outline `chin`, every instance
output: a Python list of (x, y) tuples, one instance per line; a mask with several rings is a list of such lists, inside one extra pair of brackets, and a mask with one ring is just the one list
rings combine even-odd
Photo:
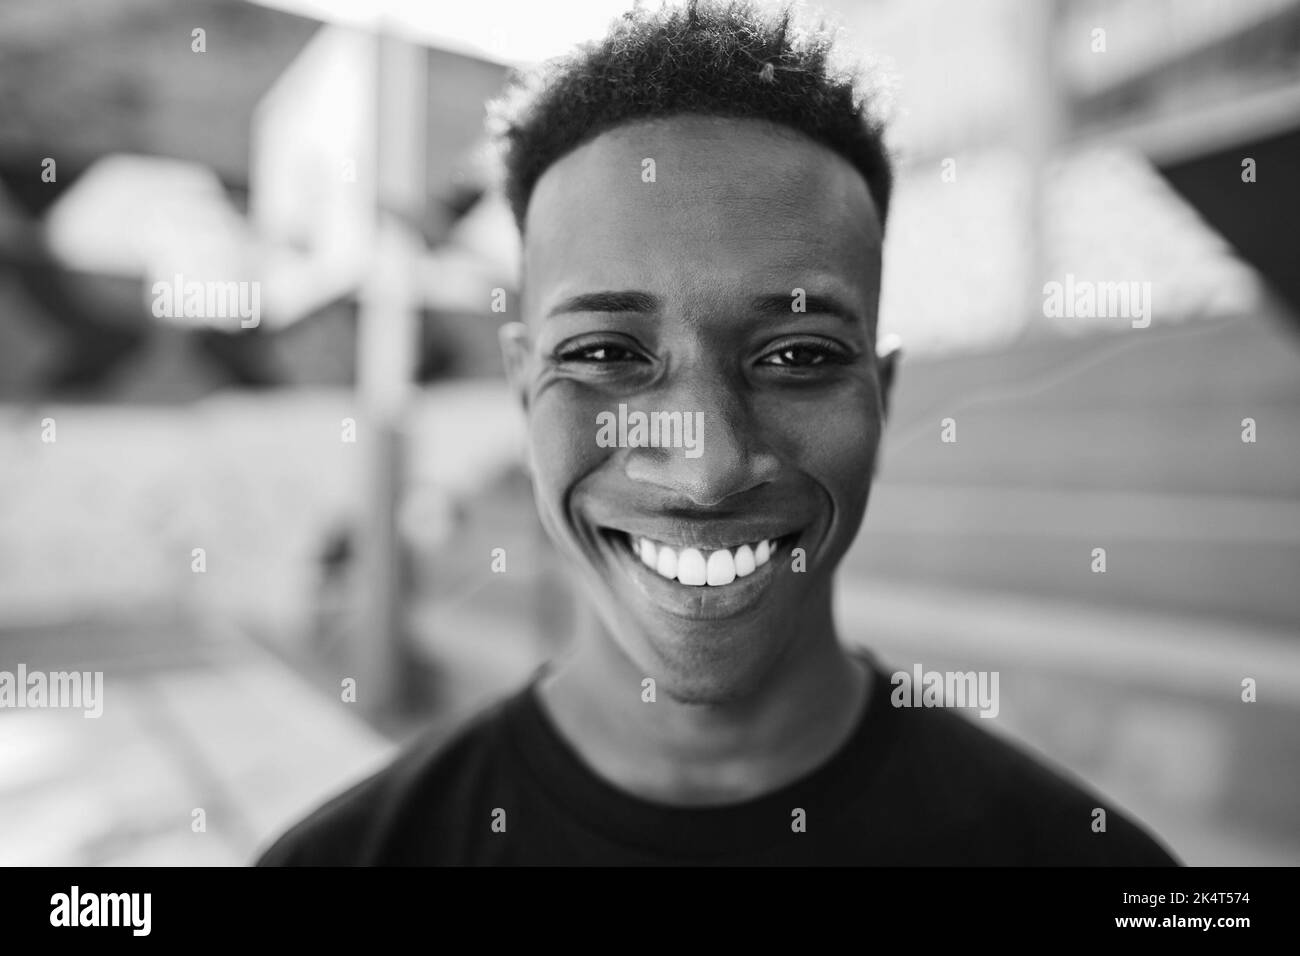
[[(619, 641), (628, 657), (644, 669), (646, 676), (655, 677), (658, 692), (677, 703), (704, 706), (718, 706), (737, 702), (752, 696), (769, 677), (784, 648), (780, 635), (772, 631), (773, 621), (761, 621), (694, 624), (683, 628), (681, 621), (640, 621), (631, 634), (625, 617)], [(629, 647), (627, 642), (635, 642), (639, 646)]]
[(741, 701), (749, 697), (758, 683), (757, 681), (738, 681), (722, 677), (714, 678), (706, 677), (701, 679), (695, 674), (680, 682), (674, 681), (660, 684), (660, 690), (666, 697), (679, 704), (703, 707), (721, 707)]

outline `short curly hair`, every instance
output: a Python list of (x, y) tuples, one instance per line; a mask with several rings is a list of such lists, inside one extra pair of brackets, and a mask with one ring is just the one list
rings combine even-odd
[(550, 61), (535, 73), (513, 75), (505, 93), (489, 109), (503, 163), (505, 192), (521, 234), (531, 192), (546, 169), (566, 154), (613, 127), (633, 121), (686, 114), (763, 119), (795, 129), (843, 156), (864, 178), (884, 226), (894, 177), (884, 137), (889, 98), (889, 78), (879, 69), (848, 69), (832, 65), (833, 32), (823, 24), (814, 29), (799, 29), (790, 6), (768, 13), (749, 0), (728, 3), (693, 0), (684, 6), (664, 6), (650, 13), (639, 7), (621, 17), (603, 39), (579, 47), (572, 55)]

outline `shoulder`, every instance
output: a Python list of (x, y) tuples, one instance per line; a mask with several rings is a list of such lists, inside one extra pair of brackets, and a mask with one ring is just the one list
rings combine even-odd
[(1120, 808), (1113, 805), (1063, 769), (1056, 768), (1021, 745), (981, 725), (981, 721), (940, 708), (899, 710), (893, 723), (896, 735), (889, 760), (914, 811), (940, 823), (933, 831), (945, 854), (964, 861), (1029, 865), (1178, 866), (1170, 852)]
[(521, 690), (476, 713), (451, 733), (427, 733), (410, 744), (387, 766), (325, 802), (277, 839), (257, 857), (256, 866), (347, 866), (392, 864), (394, 838), (410, 825), (413, 810), (436, 815), (440, 808), (470, 800), (475, 783), (490, 774), (501, 758), (506, 722), (525, 691)]

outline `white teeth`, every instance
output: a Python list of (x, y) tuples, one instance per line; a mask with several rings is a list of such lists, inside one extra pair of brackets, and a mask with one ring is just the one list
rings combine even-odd
[(724, 549), (712, 552), (707, 561), (707, 584), (711, 586), (718, 586), (732, 583), (736, 577), (736, 569), (732, 553), (728, 550)]
[(734, 562), (735, 572), (738, 577), (744, 577), (750, 575), (755, 570), (756, 566), (755, 556), (753, 551), (747, 543), (736, 550)]
[(666, 546), (659, 549), (657, 566), (656, 570), (662, 576), (669, 579), (676, 579), (678, 570), (678, 556), (676, 550)]
[(629, 538), (628, 542), (634, 554), (647, 566), (663, 577), (690, 586), (724, 586), (751, 574), (770, 561), (776, 550), (776, 540), (767, 538), (753, 545), (745, 544), (733, 549), (719, 549), (708, 552), (695, 548), (678, 549), (643, 538)]
[(695, 586), (704, 585), (707, 581), (707, 568), (705, 560), (701, 552), (693, 548), (686, 548), (680, 552), (678, 559), (677, 579), (682, 584)]

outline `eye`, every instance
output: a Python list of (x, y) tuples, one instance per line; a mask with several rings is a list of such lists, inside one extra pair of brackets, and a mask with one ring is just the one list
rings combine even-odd
[(556, 351), (556, 357), (563, 362), (603, 365), (622, 363), (641, 363), (646, 361), (643, 355), (633, 346), (610, 340), (584, 340), (561, 345)]
[(759, 364), (773, 367), (795, 369), (806, 369), (831, 363), (844, 363), (851, 357), (843, 350), (827, 344), (800, 342), (785, 344), (764, 354), (759, 360)]

